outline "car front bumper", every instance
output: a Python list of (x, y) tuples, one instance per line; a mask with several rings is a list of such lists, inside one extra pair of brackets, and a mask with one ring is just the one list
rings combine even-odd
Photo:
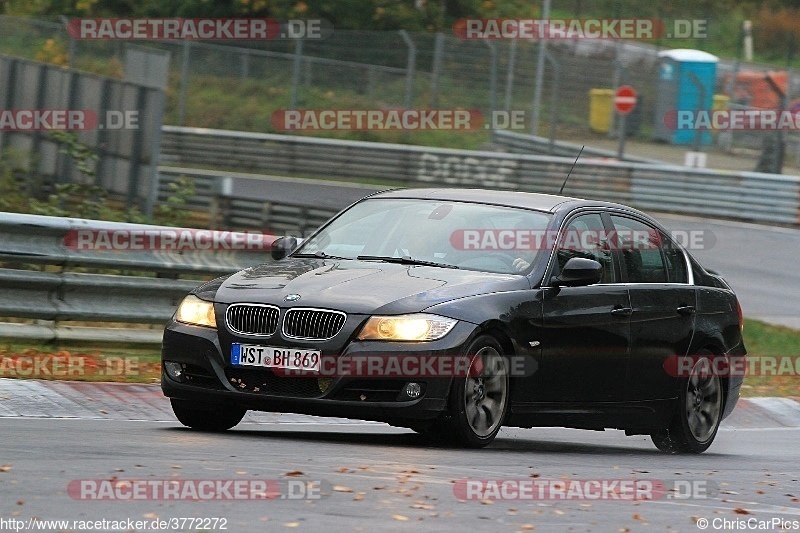
[[(413, 421), (431, 420), (447, 410), (448, 398), (453, 376), (443, 375), (400, 376), (392, 375), (388, 377), (351, 375), (316, 377), (312, 375), (296, 376), (280, 376), (267, 369), (253, 369), (230, 365), (230, 343), (221, 344), (216, 329), (190, 326), (172, 320), (165, 328), (162, 347), (162, 390), (167, 397), (190, 401), (197, 404), (229, 405), (252, 410), (352, 418), (393, 423), (399, 425), (413, 425)], [(448, 335), (437, 341), (408, 343), (403, 342), (355, 341), (348, 342), (338, 357), (367, 356), (427, 356), (431, 357), (460, 356), (477, 330), (474, 325), (461, 321)], [(181, 364), (184, 371), (179, 381), (168, 375), (163, 364), (168, 361)], [(411, 400), (403, 391), (408, 382), (420, 383), (422, 390), (420, 397)], [(275, 345), (281, 340), (259, 341), (241, 338), (234, 341), (245, 343)]]

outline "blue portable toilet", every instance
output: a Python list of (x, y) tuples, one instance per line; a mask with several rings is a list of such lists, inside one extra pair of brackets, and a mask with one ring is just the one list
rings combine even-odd
[[(706, 52), (690, 49), (675, 49), (658, 52), (659, 64), (654, 135), (656, 139), (680, 145), (693, 145), (696, 141), (697, 129), (675, 129), (674, 121), (665, 120), (669, 115), (675, 116), (676, 111), (711, 111), (715, 86), (718, 57)], [(699, 133), (700, 144), (707, 145), (711, 143), (711, 131), (704, 130)]]

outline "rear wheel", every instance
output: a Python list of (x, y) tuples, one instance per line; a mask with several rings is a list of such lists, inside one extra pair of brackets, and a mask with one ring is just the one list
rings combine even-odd
[(238, 424), (246, 414), (246, 410), (234, 407), (198, 407), (191, 402), (183, 400), (171, 399), (170, 401), (174, 413), (178, 420), (184, 425), (193, 429), (204, 431), (220, 432), (230, 429)]
[(437, 425), (436, 429), (430, 432), (431, 436), (445, 437), (448, 442), (463, 446), (477, 448), (486, 446), (493, 440), (499, 431), (507, 413), (509, 400), (509, 379), (508, 364), (502, 353), (502, 348), (497, 340), (490, 336), (484, 335), (474, 340), (467, 352), (473, 359), (467, 376), (456, 378), (452, 384), (449, 401), (450, 405), (449, 417), (444, 425)]
[(665, 452), (674, 454), (683, 453), (702, 453), (710, 447), (716, 435), (722, 418), (723, 406), (723, 389), (720, 377), (714, 374), (710, 358), (712, 354), (701, 354), (709, 356), (700, 358), (694, 365), (688, 377), (682, 378), (677, 410), (669, 428), (651, 435), (651, 439), (657, 448)]

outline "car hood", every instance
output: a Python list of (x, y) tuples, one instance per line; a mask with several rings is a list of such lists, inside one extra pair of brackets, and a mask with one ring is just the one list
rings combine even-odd
[[(314, 307), (331, 308), (351, 313), (383, 313), (392, 314), (421, 311), (432, 305), (472, 295), (530, 288), (525, 276), (509, 274), (497, 274), (426, 266), (406, 265), (373, 261), (286, 258), (286, 259), (249, 268), (222, 279), (216, 280), (197, 290), (198, 295), (223, 303), (245, 302), (271, 303), (285, 307)], [(284, 298), (290, 295), (299, 295), (299, 299), (288, 301)]]

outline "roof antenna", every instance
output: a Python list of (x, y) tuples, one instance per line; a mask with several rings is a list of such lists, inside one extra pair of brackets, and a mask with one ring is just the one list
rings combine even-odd
[(568, 180), (577, 163), (580, 156), (581, 156), (582, 152), (585, 147), (585, 145), (583, 145), (580, 150), (577, 156), (565, 178), (564, 182), (562, 184), (558, 194), (561, 195)]

